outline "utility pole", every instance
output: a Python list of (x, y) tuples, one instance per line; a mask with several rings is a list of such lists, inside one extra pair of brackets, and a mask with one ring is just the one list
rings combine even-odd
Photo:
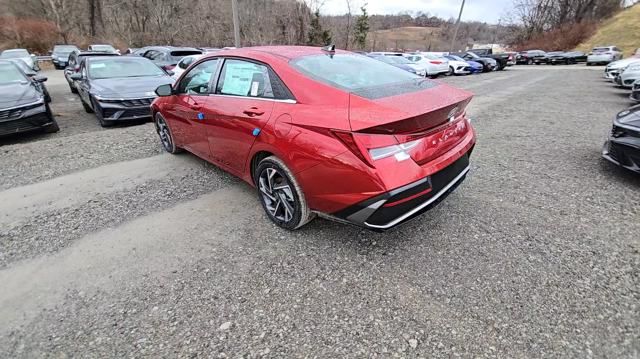
[(453, 52), (454, 48), (454, 46), (457, 36), (461, 20), (461, 18), (463, 11), (465, 3), (465, 0), (462, 0), (462, 3), (460, 8), (459, 15), (457, 20), (453, 38), (451, 42), (450, 48), (450, 52)]
[(237, 0), (231, 0), (232, 2), (233, 23), (234, 31), (234, 39), (235, 45), (233, 45), (237, 48), (241, 48), (240, 37), (240, 30), (239, 26), (238, 9)]

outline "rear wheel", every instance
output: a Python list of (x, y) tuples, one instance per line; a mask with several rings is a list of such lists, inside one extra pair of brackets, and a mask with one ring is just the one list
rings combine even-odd
[(455, 72), (453, 66), (451, 66), (450, 65), (449, 70), (447, 73), (448, 76), (454, 75)]
[(263, 207), (270, 220), (280, 227), (291, 230), (298, 229), (313, 219), (314, 215), (309, 208), (306, 202), (304, 194), (292, 173), (284, 163), (278, 158), (274, 156), (270, 156), (260, 161), (254, 173), (254, 181), (259, 191), (260, 199)]
[(532, 65), (533, 64), (533, 60), (532, 59), (528, 59), (527, 61), (527, 65)]

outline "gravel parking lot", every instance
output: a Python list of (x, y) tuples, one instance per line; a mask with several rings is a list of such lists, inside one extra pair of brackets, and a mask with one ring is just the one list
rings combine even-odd
[(247, 184), (191, 155), (164, 155), (151, 123), (102, 129), (93, 115), (85, 114), (78, 98), (70, 93), (61, 71), (45, 71), (61, 131), (51, 135), (38, 134), (0, 139), (0, 354), (8, 358), (61, 357), (429, 357), (638, 357), (640, 350), (640, 177), (601, 160), (600, 151), (614, 114), (629, 105), (628, 94), (602, 79), (601, 69), (581, 66), (518, 66), (498, 73), (442, 79), (477, 94), (469, 110), (479, 135), (470, 176), (445, 202), (416, 220), (383, 234), (318, 219), (295, 233), (279, 229), (266, 218), (254, 192)]

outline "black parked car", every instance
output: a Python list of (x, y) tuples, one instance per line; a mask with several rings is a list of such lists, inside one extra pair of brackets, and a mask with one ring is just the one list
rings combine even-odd
[(157, 46), (152, 46), (150, 47), (146, 47), (144, 52), (141, 56), (149, 59), (155, 63), (159, 67), (166, 71), (171, 71), (184, 56), (202, 54), (203, 51), (195, 48), (185, 47)]
[(552, 65), (563, 64), (567, 65), (571, 63), (570, 59), (565, 52), (561, 51), (555, 51), (551, 52), (547, 52), (543, 58), (539, 58), (534, 61), (537, 63), (543, 63)]
[(17, 65), (22, 72), (31, 80), (32, 80), (37, 87), (39, 87), (43, 94), (46, 102), (50, 103), (52, 99), (43, 81), (36, 81), (42, 77), (38, 77), (38, 72), (29, 67), (28, 64), (21, 59), (12, 59), (8, 61), (11, 61)]
[(509, 62), (513, 57), (513, 55), (506, 53), (494, 53), (493, 48), (485, 48), (481, 49), (473, 49), (468, 51), (474, 53), (481, 57), (494, 59), (498, 65), (494, 70), (500, 71), (504, 70), (508, 66)]
[(42, 130), (49, 133), (59, 131), (59, 127), (52, 114), (41, 90), (35, 83), (47, 81), (47, 77), (36, 76), (31, 79), (24, 74), (15, 63), (10, 61), (0, 60), (0, 136), (36, 130)]
[(526, 50), (528, 51), (523, 51), (518, 54), (516, 60), (517, 64), (524, 64), (531, 65), (537, 63), (539, 64), (542, 59), (546, 56), (546, 52), (539, 50)]
[(459, 56), (460, 57), (467, 61), (473, 61), (483, 64), (483, 72), (489, 72), (494, 70), (498, 68), (498, 63), (495, 59), (486, 57), (482, 57), (473, 52), (468, 52), (464, 53), (451, 53), (451, 55)]
[(80, 71), (81, 64), (85, 58), (93, 56), (119, 56), (118, 54), (105, 52), (79, 51), (74, 51), (69, 57), (69, 61), (67, 67), (65, 68), (64, 75), (69, 85), (70, 91), (73, 93), (77, 93), (77, 91), (74, 80), (71, 77), (71, 75)]
[(70, 54), (74, 52), (80, 50), (74, 45), (55, 45), (51, 54), (52, 62), (56, 70), (57, 69), (63, 69), (67, 66), (69, 59)]
[(605, 159), (630, 170), (640, 173), (640, 105), (636, 105), (628, 109), (617, 114), (613, 122), (613, 127), (610, 135), (603, 148), (602, 155)]
[(72, 74), (71, 78), (75, 81), (84, 109), (89, 113), (94, 112), (103, 128), (109, 126), (118, 121), (146, 118), (151, 116), (150, 105), (156, 96), (155, 89), (162, 85), (173, 83), (173, 79), (148, 59), (135, 56), (125, 56), (121, 57), (89, 57), (82, 62), (80, 72)]
[(572, 51), (574, 52), (569, 52), (565, 53), (565, 57), (566, 56), (574, 63), (586, 62), (587, 60), (587, 54), (583, 52), (579, 51)]

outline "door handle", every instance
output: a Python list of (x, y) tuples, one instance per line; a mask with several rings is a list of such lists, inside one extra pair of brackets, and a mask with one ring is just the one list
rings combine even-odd
[(191, 110), (198, 111), (202, 108), (201, 107), (199, 104), (189, 104), (188, 106)]
[(264, 111), (262, 111), (255, 107), (253, 107), (244, 111), (242, 112), (250, 117), (259, 116), (264, 114)]

